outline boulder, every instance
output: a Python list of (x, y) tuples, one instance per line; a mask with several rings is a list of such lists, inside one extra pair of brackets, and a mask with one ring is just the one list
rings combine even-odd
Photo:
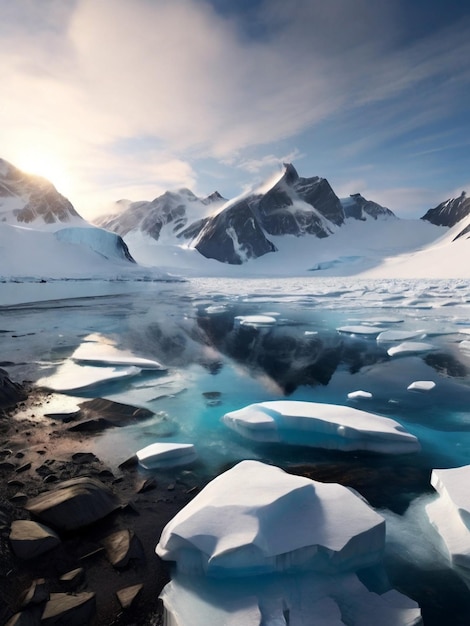
[(42, 524), (28, 520), (14, 520), (11, 526), (10, 537), (10, 541), (13, 552), (21, 559), (32, 559), (52, 549), (60, 544), (60, 539), (54, 531)]

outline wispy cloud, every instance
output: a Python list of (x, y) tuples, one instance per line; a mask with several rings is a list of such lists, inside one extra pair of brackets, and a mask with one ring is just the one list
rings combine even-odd
[[(66, 191), (83, 211), (88, 207), (115, 184), (113, 197), (134, 197), (166, 186), (198, 185), (195, 164), (201, 157), (234, 163), (238, 169), (255, 176), (283, 160), (299, 159), (307, 150), (295, 139), (328, 121), (333, 129), (331, 137), (310, 145), (317, 155), (327, 150), (329, 141), (345, 144), (340, 158), (354, 160), (386, 145), (392, 139), (427, 126), (465, 107), (470, 74), (466, 61), (470, 55), (470, 25), (466, 20), (434, 37), (424, 35), (419, 41), (403, 38), (403, 2), (351, 0), (265, 0), (252, 9), (250, 36), (242, 14), (234, 10), (222, 14), (207, 0), (75, 0), (53, 1), (17, 0), (4, 6), (0, 28), (0, 78), (3, 96), (0, 111), (0, 136), (5, 159), (21, 160), (21, 152), (32, 145), (58, 156), (73, 174), (76, 182)], [(273, 148), (283, 142), (292, 142), (286, 149)], [(117, 149), (127, 142), (129, 151)]]

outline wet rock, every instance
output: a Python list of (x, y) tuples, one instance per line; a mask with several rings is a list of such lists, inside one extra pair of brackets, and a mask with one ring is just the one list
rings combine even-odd
[(71, 458), (74, 463), (81, 464), (85, 464), (94, 462), (99, 460), (97, 456), (92, 453), (86, 452), (78, 452), (73, 454)]
[(155, 414), (150, 410), (120, 403), (104, 399), (98, 398), (92, 400), (86, 401), (79, 404), (81, 418), (92, 420), (100, 419), (104, 419), (106, 423), (112, 426), (122, 426), (149, 418)]
[(41, 626), (41, 609), (37, 607), (14, 614), (10, 619), (4, 626)]
[(142, 584), (137, 584), (119, 590), (115, 593), (123, 609), (129, 609), (137, 597), (141, 591), (144, 585)]
[(2, 461), (4, 462), (0, 462), (0, 472), (10, 472), (14, 470), (15, 470), (16, 466), (14, 463), (7, 461)]
[(25, 493), (21, 492), (17, 492), (12, 496), (8, 499), (12, 502), (18, 504), (24, 503), (27, 501), (28, 497)]
[(142, 559), (144, 554), (142, 546), (139, 540), (132, 530), (128, 529), (124, 529), (116, 532), (106, 537), (103, 543), (106, 553), (108, 559), (115, 568), (123, 568), (127, 566), (131, 559)]
[(57, 528), (65, 530), (72, 530), (87, 526), (105, 517), (120, 507), (120, 503), (115, 494), (99, 480), (88, 477), (81, 477), (64, 481), (55, 485), (53, 489), (27, 501), (25, 508), (41, 520)]
[(127, 469), (138, 466), (138, 459), (136, 455), (133, 455), (118, 465), (119, 469)]
[(20, 558), (27, 560), (38, 556), (46, 552), (59, 545), (60, 539), (56, 533), (48, 527), (36, 522), (28, 520), (16, 520), (11, 524), (10, 541), (13, 552)]
[(112, 422), (104, 418), (97, 418), (95, 419), (85, 420), (78, 423), (68, 428), (69, 432), (98, 432), (104, 430), (113, 426)]
[(8, 373), (4, 369), (0, 369), (0, 408), (7, 408), (15, 405), (26, 398), (26, 392), (22, 385), (15, 383), (8, 377)]
[(59, 579), (62, 584), (68, 588), (71, 589), (75, 588), (82, 583), (85, 577), (85, 571), (83, 567), (79, 567), (72, 570), (63, 574)]
[(49, 598), (49, 593), (45, 579), (43, 578), (34, 580), (29, 588), (25, 592), (21, 599), (21, 606), (26, 607), (32, 604), (40, 604), (46, 602)]
[(149, 479), (144, 479), (139, 482), (136, 487), (136, 493), (142, 493), (156, 488), (157, 484), (156, 480), (153, 478), (147, 478)]
[(17, 468), (16, 469), (16, 473), (21, 473), (31, 469), (31, 464), (32, 463), (28, 462)]
[(48, 626), (85, 626), (90, 622), (96, 611), (96, 600), (94, 592), (82, 592), (77, 594), (63, 593), (53, 593), (46, 605), (42, 617), (41, 624)]

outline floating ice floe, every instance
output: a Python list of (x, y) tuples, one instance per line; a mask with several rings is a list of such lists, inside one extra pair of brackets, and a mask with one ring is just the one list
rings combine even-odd
[(84, 342), (75, 350), (71, 357), (72, 360), (78, 362), (91, 363), (103, 365), (128, 366), (133, 366), (138, 367), (143, 370), (165, 370), (166, 368), (160, 363), (154, 360), (138, 357), (129, 351), (120, 350), (111, 345), (102, 343)]
[(470, 479), (470, 465), (462, 467), (447, 469), (434, 469), (431, 474), (431, 483), (439, 495), (438, 499), (426, 507), (426, 512), (431, 523), (436, 529), (444, 542), (446, 554), (452, 565), (458, 567), (468, 586), (470, 586), (470, 491), (468, 487)]
[(377, 337), (377, 343), (397, 342), (397, 341), (401, 342), (419, 337), (425, 337), (425, 331), (423, 330), (408, 331), (404, 330), (385, 330), (387, 331), (380, 332)]
[(391, 347), (387, 351), (388, 356), (403, 356), (423, 353), (428, 352), (436, 348), (431, 344), (423, 342), (418, 342), (406, 341), (396, 346)]
[(394, 420), (347, 406), (298, 401), (273, 401), (249, 405), (241, 409), (225, 414), (221, 419), (227, 426), (246, 438), (257, 441), (276, 442), (348, 451), (364, 450), (385, 453), (398, 454), (418, 451), (420, 447), (418, 440)]
[(377, 328), (372, 326), (362, 325), (349, 325), (345, 326), (342, 326), (335, 329), (339, 332), (343, 334), (355, 335), (359, 335), (376, 338), (381, 332), (381, 330)]
[(470, 355), (470, 340), (464, 340), (459, 343), (459, 347), (462, 352), (467, 355)]
[(37, 381), (37, 386), (42, 387), (63, 393), (69, 393), (85, 391), (97, 386), (118, 380), (135, 377), (141, 373), (141, 369), (135, 366), (123, 368), (99, 367), (77, 365), (71, 361), (67, 361), (60, 366), (55, 373), (50, 376), (44, 377)]
[(248, 315), (246, 316), (239, 316), (235, 317), (235, 321), (241, 326), (262, 327), (269, 327), (274, 325), (277, 323), (277, 319), (270, 315)]
[(373, 397), (373, 394), (369, 392), (362, 390), (359, 390), (348, 393), (347, 396), (350, 399), (369, 399)]
[(327, 626), (367, 626), (378, 624), (382, 626), (414, 626), (422, 623), (420, 609), (414, 601), (394, 590), (388, 590), (381, 594), (369, 591), (354, 573), (331, 576), (320, 575), (315, 572), (256, 579), (252, 577), (243, 581), (227, 581), (177, 575), (165, 587), (160, 596), (163, 601), (166, 623), (181, 626), (271, 626), (291, 624), (298, 626), (322, 625)]
[(317, 482), (307, 478), (291, 475), (278, 468), (255, 461), (243, 461), (231, 469), (215, 478), (167, 524), (162, 533), (156, 551), (161, 558), (176, 562), (178, 571), (187, 574), (204, 574), (219, 578), (301, 570), (311, 570), (326, 573), (335, 573), (369, 566), (381, 561), (385, 539), (385, 521), (356, 492), (338, 484)]
[(174, 467), (189, 464), (193, 462), (197, 459), (197, 454), (193, 444), (165, 442), (151, 444), (138, 451), (136, 454), (139, 464), (146, 469), (154, 469)]
[(429, 391), (436, 387), (436, 383), (433, 381), (413, 381), (407, 388), (407, 390), (425, 391)]

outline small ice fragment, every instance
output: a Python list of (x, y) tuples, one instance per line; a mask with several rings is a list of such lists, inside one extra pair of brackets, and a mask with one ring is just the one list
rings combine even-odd
[(400, 342), (416, 338), (425, 336), (425, 331), (423, 330), (408, 331), (404, 330), (388, 330), (378, 333), (377, 342), (380, 343), (393, 342), (400, 341)]
[(166, 443), (157, 443), (151, 444), (138, 451), (136, 455), (141, 466), (147, 469), (167, 468), (191, 463), (198, 457), (193, 444), (183, 443)]
[(343, 334), (357, 335), (361, 335), (371, 337), (377, 337), (381, 332), (381, 330), (375, 327), (363, 325), (352, 325), (348, 326), (337, 327), (337, 331)]
[(420, 353), (427, 352), (434, 349), (434, 346), (431, 344), (423, 342), (404, 342), (392, 347), (387, 350), (387, 353), (389, 356), (418, 354)]
[(437, 384), (433, 381), (414, 381), (414, 382), (410, 384), (407, 388), (407, 390), (428, 391), (432, 390), (436, 385)]
[(366, 391), (360, 390), (359, 390), (351, 392), (347, 394), (348, 399), (363, 398), (371, 398), (373, 397), (372, 393)]
[(266, 315), (248, 315), (246, 316), (238, 316), (235, 318), (241, 326), (264, 327), (268, 327), (276, 324), (277, 321), (275, 317), (270, 316)]

